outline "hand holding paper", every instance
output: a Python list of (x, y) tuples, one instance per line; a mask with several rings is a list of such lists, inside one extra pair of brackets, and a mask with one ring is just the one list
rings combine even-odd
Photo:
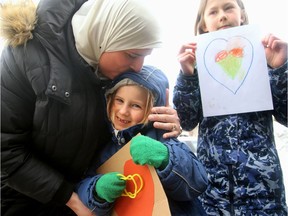
[(146, 164), (154, 166), (155, 168), (164, 169), (167, 165), (169, 161), (169, 154), (168, 149), (165, 145), (158, 141), (146, 136), (141, 135), (135, 137), (131, 139), (130, 153), (134, 162), (137, 164), (143, 165)]
[(126, 181), (121, 178), (121, 174), (118, 172), (112, 172), (105, 174), (101, 177), (99, 179), (96, 184), (95, 189), (97, 194), (100, 198), (105, 200), (110, 203), (115, 201), (116, 198), (120, 197), (126, 187)]

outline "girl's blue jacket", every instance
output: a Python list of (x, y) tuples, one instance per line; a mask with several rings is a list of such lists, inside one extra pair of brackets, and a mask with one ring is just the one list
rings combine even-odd
[(186, 130), (190, 130), (199, 125), (198, 134), (197, 156), (204, 166), (208, 175), (208, 179), (209, 183), (206, 191), (201, 196), (202, 203), (206, 211), (210, 215), (287, 215), (287, 210), (285, 199), (285, 192), (281, 167), (274, 139), (273, 130), (273, 118), (281, 124), (287, 126), (287, 78), (288, 78), (287, 62), (279, 68), (273, 69), (269, 68), (270, 83), (274, 109), (266, 111), (217, 116), (207, 117), (203, 117), (199, 82), (197, 73), (192, 76), (186, 76), (181, 73), (179, 74), (175, 88), (173, 101), (178, 113), (182, 127)]
[[(113, 203), (103, 202), (105, 203), (98, 202), (93, 197), (93, 190), (95, 190), (95, 185), (101, 174), (96, 174), (96, 169), (127, 143), (131, 140), (131, 138), (140, 132), (143, 135), (145, 135), (162, 142), (169, 149), (169, 163), (165, 169), (160, 171), (156, 169), (168, 199), (171, 212), (172, 215), (179, 216), (194, 215), (192, 216), (205, 215), (205, 214), (197, 197), (205, 191), (207, 186), (207, 178), (206, 173), (202, 165), (194, 154), (186, 144), (174, 138), (170, 139), (162, 139), (163, 131), (157, 130), (150, 124), (146, 125), (143, 129), (143, 125), (136, 125), (127, 129), (118, 132), (117, 137), (114, 133), (112, 126), (111, 127), (111, 133), (113, 133), (113, 137), (110, 143), (107, 143), (103, 148), (99, 158), (95, 158), (95, 163), (92, 165), (88, 176), (79, 183), (76, 191), (83, 203), (96, 213), (97, 216), (106, 215), (110, 215), (113, 207)], [(164, 89), (168, 88), (168, 81), (165, 75), (159, 70), (150, 66), (144, 66), (140, 73), (128, 73), (121, 75), (113, 82), (111, 87), (121, 80), (127, 77), (151, 90), (156, 98), (155, 106), (164, 106), (166, 94)]]

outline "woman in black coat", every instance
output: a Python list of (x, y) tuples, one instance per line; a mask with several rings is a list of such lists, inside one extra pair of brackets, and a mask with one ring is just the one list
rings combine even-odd
[[(1, 6), (2, 26), (2, 35), (8, 43), (2, 53), (1, 64), (1, 210), (2, 215), (82, 215), (91, 215), (90, 211), (81, 203), (77, 195), (73, 192), (75, 184), (83, 177), (93, 157), (96, 157), (104, 146), (102, 145), (112, 138), (105, 121), (106, 114), (103, 96), (104, 87), (111, 79), (127, 70), (139, 71), (143, 65), (144, 57), (151, 53), (152, 49), (159, 46), (158, 26), (145, 6), (134, 0), (98, 0), (94, 1), (72, 0), (51, 1), (43, 0), (39, 4), (37, 8), (27, 2), (22, 5), (7, 4)], [(154, 119), (150, 116), (163, 129), (169, 130), (176, 125), (176, 129), (165, 136), (178, 136), (180, 130), (179, 121), (175, 110), (167, 107), (158, 107), (157, 113), (163, 113)]]

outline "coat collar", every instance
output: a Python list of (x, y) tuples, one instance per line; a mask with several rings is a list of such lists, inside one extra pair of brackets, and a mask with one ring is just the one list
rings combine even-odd
[(71, 103), (70, 95), (73, 94), (72, 89), (72, 71), (78, 70), (84, 73), (84, 71), (92, 71), (91, 67), (83, 60), (76, 50), (71, 23), (71, 19), (75, 12), (86, 1), (80, 0), (61, 0), (60, 5), (58, 1), (47, 1), (43, 0), (39, 2), (37, 12), (38, 20), (34, 35), (40, 42), (47, 52), (50, 63), (50, 79), (46, 91), (47, 95), (67, 104)]

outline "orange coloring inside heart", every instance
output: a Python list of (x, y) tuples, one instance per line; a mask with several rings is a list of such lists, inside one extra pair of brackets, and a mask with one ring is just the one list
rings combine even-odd
[(242, 72), (240, 69), (241, 69), (243, 53), (244, 53), (243, 48), (233, 48), (228, 52), (225, 50), (223, 50), (219, 52), (216, 54), (215, 59), (216, 63), (219, 64), (226, 74), (227, 76), (233, 80), (237, 77), (237, 76), (241, 78)]
[(243, 48), (235, 48), (231, 50), (230, 49), (229, 54), (230, 54), (236, 57), (243, 57)]
[(215, 58), (215, 61), (218, 62), (227, 57), (228, 54), (227, 51), (223, 50), (218, 53), (217, 54)]

